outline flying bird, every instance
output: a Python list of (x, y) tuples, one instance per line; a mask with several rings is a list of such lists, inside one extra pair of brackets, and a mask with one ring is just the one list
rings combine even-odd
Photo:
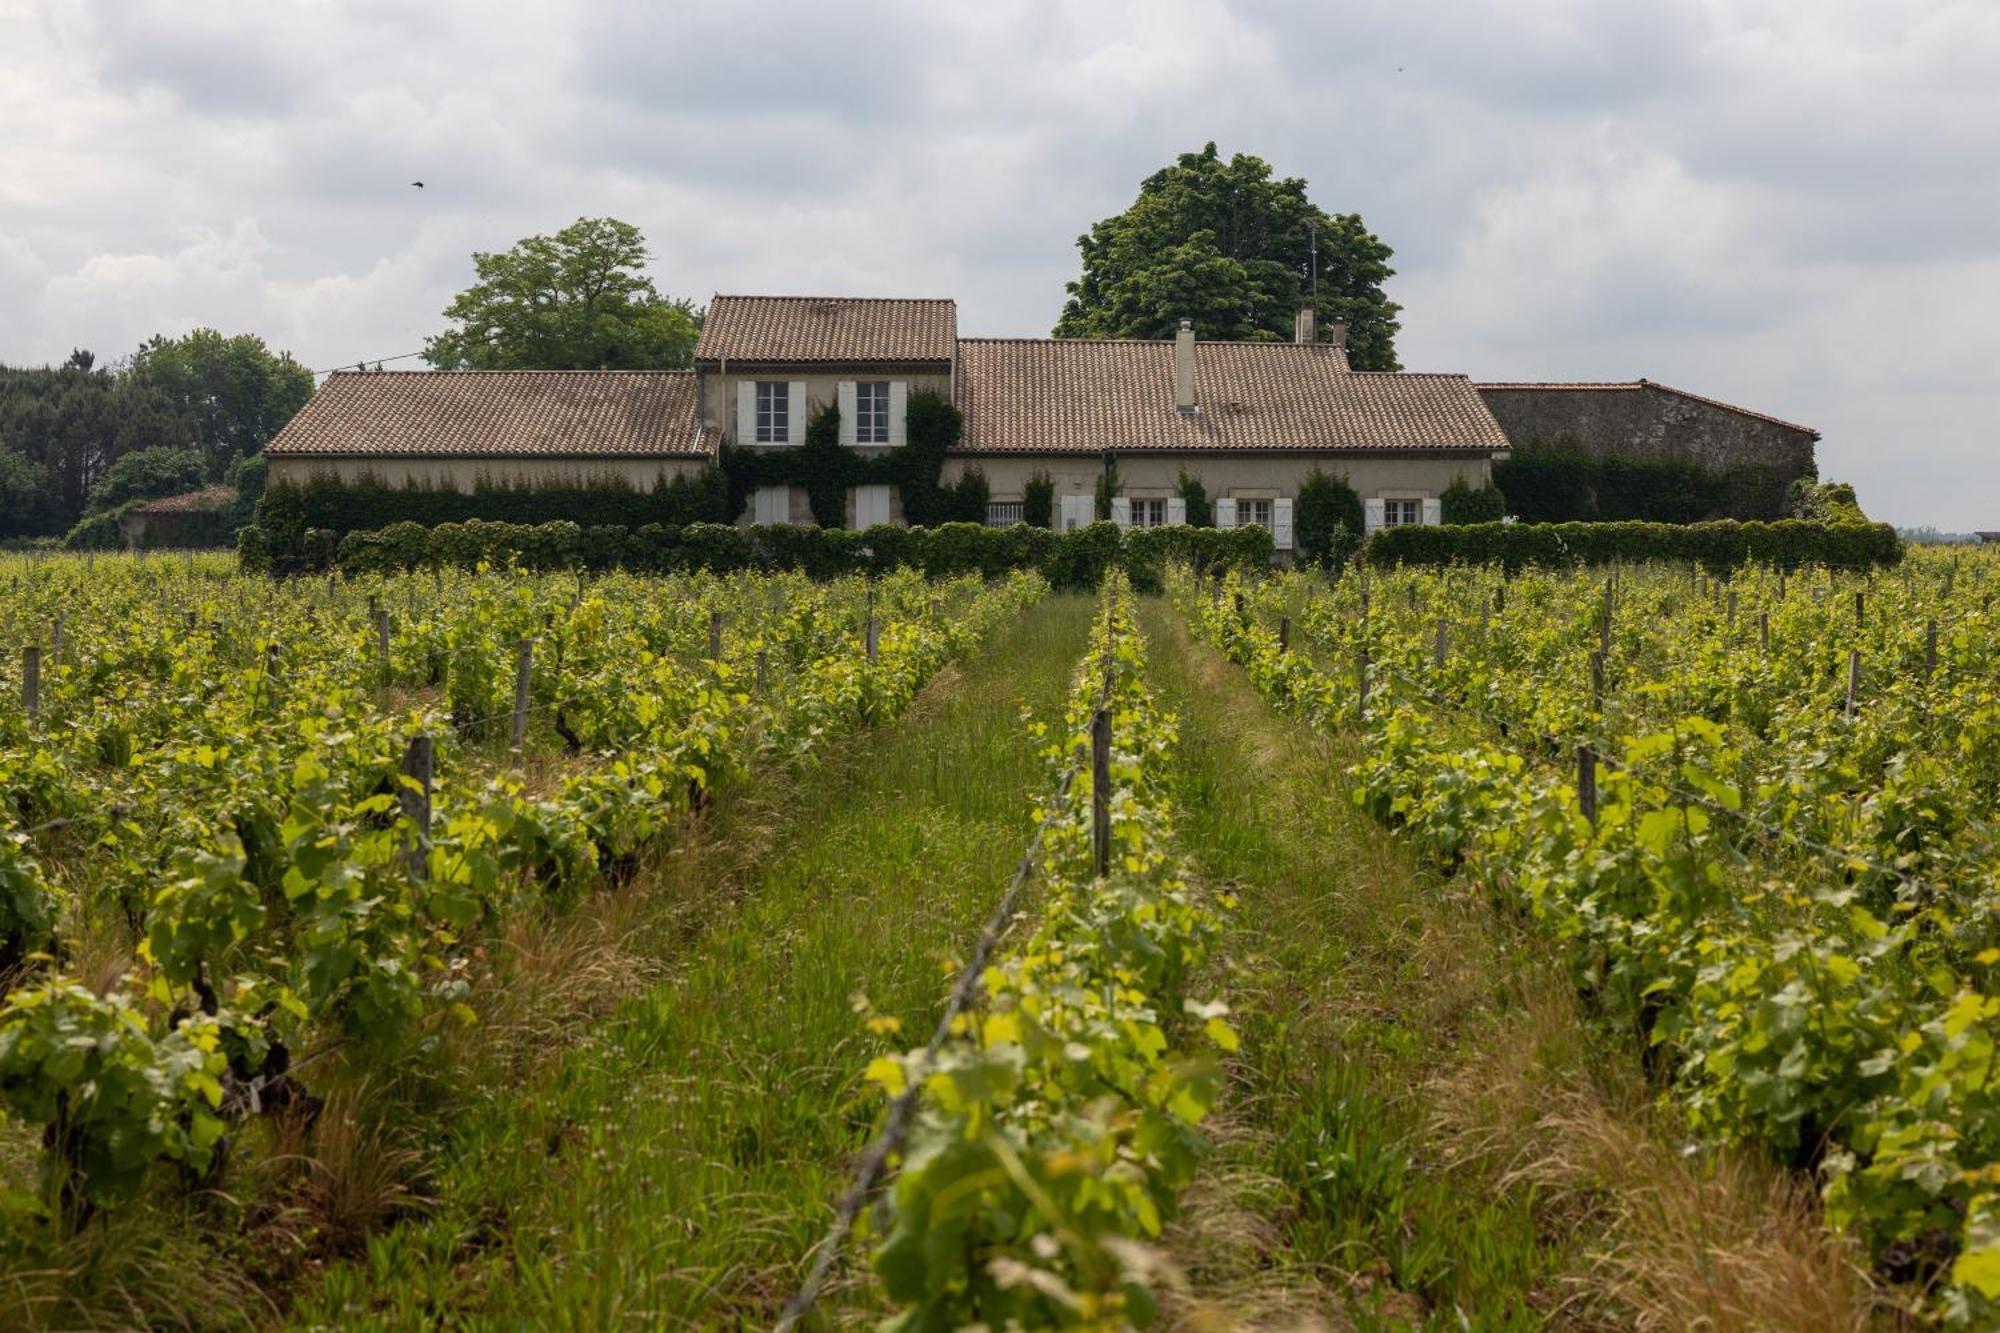
[(414, 181), (410, 183), (414, 188), (424, 188), (424, 182), (420, 181)]

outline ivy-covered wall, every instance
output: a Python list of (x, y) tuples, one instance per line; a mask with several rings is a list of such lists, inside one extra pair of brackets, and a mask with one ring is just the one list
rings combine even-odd
[(1685, 523), (1721, 519), (1774, 519), (1786, 516), (1788, 491), (1795, 474), (1784, 466), (1747, 463), (1718, 472), (1697, 463), (1671, 459), (1595, 454), (1568, 438), (1552, 442), (1529, 441), (1516, 445), (1508, 459), (1493, 464), (1493, 481), (1505, 497), (1507, 512), (1527, 522), (1639, 521)]
[(914, 526), (933, 526), (947, 522), (984, 522), (989, 493), (984, 475), (969, 468), (950, 486), (940, 481), (946, 454), (962, 436), (962, 414), (945, 396), (928, 390), (911, 393), (907, 407), (904, 445), (892, 450), (861, 450), (841, 446), (838, 406), (824, 405), (809, 419), (802, 447), (735, 446), (723, 448), (720, 467), (727, 480), (726, 521), (735, 521), (745, 510), (752, 492), (761, 486), (801, 486), (809, 495), (813, 519), (824, 528), (845, 527), (848, 488), (865, 485), (887, 485), (899, 488), (904, 520)]

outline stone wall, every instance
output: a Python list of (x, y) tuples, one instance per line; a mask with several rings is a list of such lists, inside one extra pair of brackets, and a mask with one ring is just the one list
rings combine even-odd
[(1813, 473), (1816, 432), (1683, 394), (1642, 380), (1634, 384), (1581, 387), (1548, 385), (1480, 386), (1480, 393), (1515, 450), (1537, 445), (1569, 444), (1594, 457), (1612, 456), (1692, 463), (1718, 474), (1741, 468), (1776, 469), (1789, 479)]

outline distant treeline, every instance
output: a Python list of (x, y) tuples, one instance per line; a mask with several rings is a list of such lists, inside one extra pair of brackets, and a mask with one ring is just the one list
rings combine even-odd
[(100, 519), (131, 503), (224, 483), (260, 489), (262, 448), (313, 392), (313, 375), (288, 354), (271, 351), (259, 338), (200, 329), (179, 338), (155, 337), (125, 361), (106, 367), (90, 351), (76, 350), (60, 367), (0, 367), (0, 540), (61, 535), (89, 516)]

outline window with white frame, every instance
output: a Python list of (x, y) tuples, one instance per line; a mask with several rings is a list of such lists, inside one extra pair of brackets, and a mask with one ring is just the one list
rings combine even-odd
[(1024, 522), (1024, 500), (994, 500), (988, 502), (985, 519), (985, 527), (1005, 527)]
[(1165, 526), (1167, 519), (1167, 500), (1163, 497), (1139, 497), (1131, 499), (1131, 525), (1135, 527), (1146, 527)]
[(1236, 503), (1237, 526), (1261, 525), (1269, 529), (1272, 525), (1272, 500), (1268, 498), (1257, 499), (1237, 498)]
[(1418, 499), (1398, 499), (1393, 498), (1385, 500), (1383, 521), (1385, 526), (1421, 525), (1422, 521), (1422, 501)]
[(785, 444), (789, 442), (789, 383), (781, 381), (760, 381), (756, 383), (755, 408), (755, 441), (760, 444)]
[(888, 444), (890, 439), (889, 408), (890, 384), (886, 381), (863, 381), (855, 383), (855, 443), (860, 444)]

